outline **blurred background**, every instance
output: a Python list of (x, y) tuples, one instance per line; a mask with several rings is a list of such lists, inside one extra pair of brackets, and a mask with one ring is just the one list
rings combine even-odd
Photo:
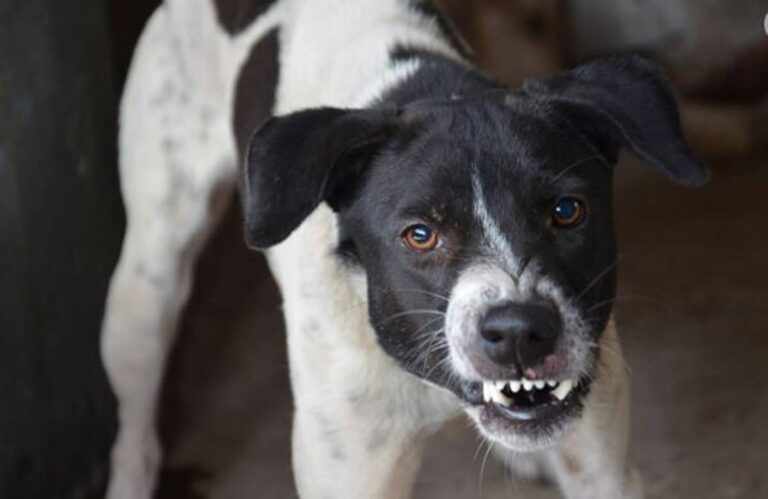
[[(633, 457), (645, 476), (649, 498), (768, 498), (768, 269), (768, 39), (764, 26), (768, 0), (444, 0), (441, 4), (474, 49), (479, 66), (512, 86), (531, 76), (547, 76), (586, 59), (619, 52), (640, 52), (662, 63), (678, 91), (686, 134), (697, 153), (714, 170), (711, 184), (694, 192), (674, 187), (630, 157), (622, 159), (616, 184), (617, 219), (621, 260), (617, 315), (633, 381)], [(117, 181), (115, 141), (117, 101), (136, 39), (158, 0), (0, 0), (0, 498), (101, 498), (108, 471), (107, 453), (115, 432), (115, 407), (98, 356), (98, 334), (106, 285), (119, 250), (124, 222)], [(167, 373), (159, 424), (167, 453), (157, 498), (294, 498), (289, 452), (291, 408), (279, 299), (262, 257), (244, 248), (236, 202), (198, 264), (197, 281)], [(477, 450), (481, 442), (462, 420), (448, 426), (429, 447), (415, 498), (558, 498), (552, 487), (518, 481)]]

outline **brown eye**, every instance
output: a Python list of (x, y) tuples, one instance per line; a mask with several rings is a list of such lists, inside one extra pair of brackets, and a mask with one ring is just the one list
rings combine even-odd
[(439, 240), (436, 232), (428, 226), (424, 224), (417, 224), (409, 227), (403, 232), (403, 240), (410, 249), (421, 252), (431, 251), (437, 247)]
[(559, 228), (573, 228), (583, 221), (585, 213), (585, 208), (583, 202), (573, 197), (563, 197), (558, 200), (554, 208), (552, 217), (553, 225)]

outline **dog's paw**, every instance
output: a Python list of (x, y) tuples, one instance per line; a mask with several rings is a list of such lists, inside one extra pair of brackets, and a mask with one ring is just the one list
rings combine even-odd
[(133, 433), (121, 431), (112, 449), (110, 480), (107, 491), (106, 499), (151, 499), (155, 487), (161, 460), (161, 449), (158, 439), (154, 434), (148, 435), (144, 433)]

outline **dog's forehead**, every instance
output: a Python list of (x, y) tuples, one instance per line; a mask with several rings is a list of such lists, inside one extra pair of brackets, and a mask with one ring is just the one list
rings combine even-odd
[(475, 171), (501, 172), (506, 175), (515, 175), (515, 170), (557, 168), (561, 160), (573, 159), (588, 152), (595, 152), (594, 147), (571, 121), (550, 104), (532, 98), (516, 97), (512, 99), (491, 98), (460, 101), (449, 105), (426, 107), (420, 111), (418, 120), (420, 131), (410, 152), (421, 157), (422, 163), (430, 164), (429, 156), (444, 156), (470, 164)]
[(573, 163), (596, 157), (595, 150), (590, 147), (549, 109), (538, 107), (535, 103), (524, 101), (512, 105), (499, 99), (490, 102), (478, 101), (420, 109), (416, 132), (381, 156), (371, 176), (369, 187), (378, 192), (380, 201), (393, 208), (432, 203), (454, 208), (467, 207), (472, 204), (478, 185), (490, 187), (491, 194), (498, 192), (511, 201), (516, 193), (528, 193), (532, 190), (538, 190), (555, 180), (560, 181), (559, 174), (565, 172), (562, 179), (579, 174), (581, 169), (566, 170)]

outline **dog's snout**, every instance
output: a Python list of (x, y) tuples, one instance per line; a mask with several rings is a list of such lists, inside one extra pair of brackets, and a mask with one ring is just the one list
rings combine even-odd
[(490, 359), (499, 365), (508, 366), (514, 365), (519, 368), (533, 367), (541, 363), (547, 355), (554, 353), (561, 328), (561, 322), (558, 314), (547, 305), (539, 303), (514, 303), (510, 302), (490, 309), (481, 323), (480, 334), (484, 350)]

